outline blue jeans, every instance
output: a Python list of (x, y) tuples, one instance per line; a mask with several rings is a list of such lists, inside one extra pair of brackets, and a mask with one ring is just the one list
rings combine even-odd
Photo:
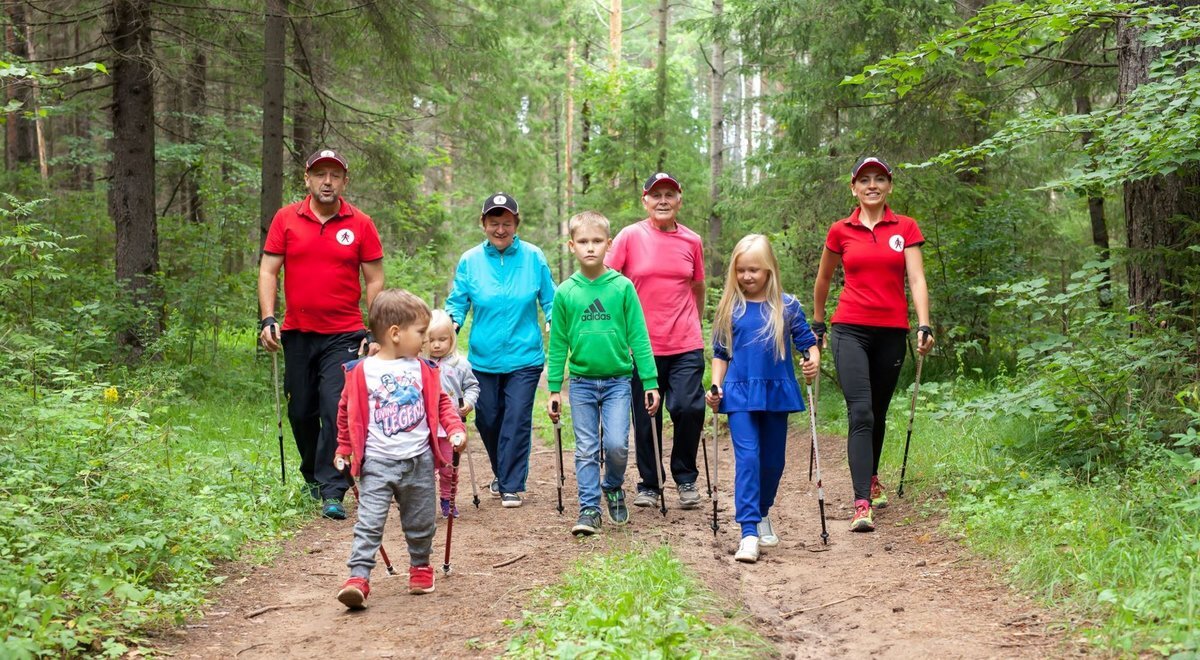
[[(572, 377), (569, 381), (569, 400), (576, 443), (575, 456), (575, 468), (581, 509), (592, 507), (599, 508), (601, 489), (610, 491), (622, 488), (628, 457), (628, 438), (630, 423), (631, 379), (627, 377), (602, 378), (598, 379)], [(602, 484), (600, 479), (599, 450), (602, 441), (605, 451), (605, 476)]]
[(542, 370), (541, 366), (524, 368), (510, 373), (490, 373), (474, 371), (480, 385), (480, 393), (476, 406), (476, 426), (486, 450), (501, 493), (525, 493), (532, 437), (532, 412), (536, 390)]

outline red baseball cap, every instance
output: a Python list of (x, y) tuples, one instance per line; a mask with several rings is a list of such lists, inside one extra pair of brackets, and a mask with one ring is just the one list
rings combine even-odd
[(857, 161), (851, 172), (851, 180), (855, 179), (863, 168), (869, 165), (875, 165), (881, 167), (889, 179), (892, 179), (893, 172), (889, 165), (882, 159), (874, 156), (864, 156)]
[(339, 153), (330, 149), (320, 149), (309, 156), (306, 162), (306, 171), (312, 169), (317, 163), (328, 161), (336, 163), (345, 170), (348, 170), (348, 161)]
[(675, 178), (664, 172), (659, 172), (650, 176), (646, 181), (643, 187), (643, 195), (649, 192), (654, 186), (664, 182), (672, 186), (677, 190), (682, 192), (681, 186)]

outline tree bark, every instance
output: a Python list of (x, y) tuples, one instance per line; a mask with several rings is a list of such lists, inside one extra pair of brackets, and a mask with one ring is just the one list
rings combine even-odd
[[(1124, 199), (1129, 257), (1127, 263), (1130, 305), (1136, 309), (1149, 310), (1159, 303), (1177, 303), (1185, 300), (1181, 288), (1185, 266), (1196, 262), (1194, 254), (1187, 251), (1186, 229), (1200, 220), (1200, 171), (1193, 165), (1173, 173), (1124, 183)], [(1148, 46), (1141, 40), (1142, 31), (1122, 18), (1117, 24), (1118, 66), (1118, 103), (1124, 104), (1134, 90), (1149, 79), (1149, 69), (1161, 52), (1159, 48)], [(1171, 5), (1195, 6), (1197, 1), (1171, 2), (1156, 0), (1152, 4), (1164, 7)]]
[(283, 0), (269, 0), (266, 4), (264, 38), (264, 60), (262, 170), (261, 176), (259, 253), (260, 257), (272, 219), (282, 205), (283, 167), (284, 94), (285, 90), (284, 72), (286, 7)]
[(157, 223), (155, 207), (155, 145), (153, 59), (150, 0), (112, 0), (109, 41), (113, 49), (112, 79), (113, 83), (112, 126), (112, 164), (108, 195), (108, 212), (114, 222), (116, 243), (115, 266), (116, 280), (125, 288), (128, 299), (146, 315), (119, 332), (118, 341), (139, 356), (149, 340), (162, 330), (161, 295), (153, 281), (158, 268)]
[(576, 41), (573, 35), (569, 40), (566, 65), (565, 116), (564, 120), (563, 161), (562, 191), (563, 210), (559, 215), (560, 220), (559, 231), (559, 281), (564, 282), (567, 274), (566, 264), (570, 257), (566, 243), (569, 236), (568, 217), (574, 210), (573, 155), (575, 112), (574, 94), (575, 78), (575, 63)]
[(655, 107), (657, 123), (654, 134), (655, 145), (658, 151), (656, 166), (656, 171), (664, 171), (667, 154), (666, 137), (667, 110), (666, 101), (668, 86), (667, 49), (668, 11), (669, 13), (668, 0), (659, 0), (659, 5), (657, 10), (658, 21)]
[[(34, 161), (36, 152), (34, 128), (32, 123), (24, 119), (22, 113), (33, 111), (32, 84), (26, 80), (7, 85), (8, 89), (6, 103), (15, 100), (20, 100), (23, 104), (20, 110), (8, 114), (6, 125), (6, 143), (5, 156), (6, 168), (11, 170)], [(24, 2), (5, 2), (5, 8), (9, 23), (5, 28), (6, 50), (22, 62), (31, 59), (28, 48)]]
[[(29, 108), (33, 116), (35, 143), (40, 176), (43, 182), (48, 181), (49, 177), (45, 122), (40, 112), (40, 86), (39, 81), (35, 78), (30, 80), (30, 92), (29, 99), (31, 104)], [(37, 56), (31, 25), (25, 25), (26, 46), (30, 60), (36, 60)]]
[[(725, 55), (724, 47), (720, 38), (715, 38), (713, 42), (712, 63), (710, 82), (710, 194), (711, 208), (708, 225), (708, 273), (717, 275), (722, 271), (719, 244), (722, 225), (722, 220), (717, 209), (721, 196), (721, 178), (723, 173), (724, 145), (724, 97)], [(713, 20), (719, 25), (723, 16), (724, 0), (712, 0)]]
[[(201, 143), (204, 139), (203, 120), (206, 104), (207, 59), (203, 50), (197, 47), (193, 54), (186, 79), (189, 118), (187, 126), (189, 142), (193, 144)], [(184, 191), (185, 216), (193, 223), (203, 223), (205, 219), (199, 181), (201, 176), (198, 162), (185, 176)]]
[(610, 71), (615, 74), (617, 70), (621, 59), (622, 41), (622, 0), (610, 0), (609, 43), (609, 51)]
[[(585, 99), (581, 108), (580, 153), (581, 161), (586, 160), (590, 147), (590, 138), (592, 131), (590, 99)], [(589, 192), (591, 181), (590, 173), (584, 167), (580, 173), (580, 193), (585, 195)], [(585, 40), (582, 58), (586, 64), (590, 58), (590, 40)]]

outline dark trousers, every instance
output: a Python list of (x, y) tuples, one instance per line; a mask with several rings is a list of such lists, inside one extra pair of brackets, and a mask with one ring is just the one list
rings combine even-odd
[[(670, 472), (676, 484), (694, 483), (698, 476), (696, 457), (704, 422), (705, 410), (703, 395), (704, 354), (701, 348), (681, 354), (655, 356), (660, 394), (663, 398), (663, 404), (653, 420), (660, 440), (660, 447), (666, 443), (662, 435), (662, 408), (667, 410), (674, 425), (674, 433), (669, 466)], [(645, 409), (645, 392), (635, 367), (633, 374), (631, 408), (634, 425), (637, 465), (640, 477), (639, 490), (661, 490), (654, 453), (650, 418)]]
[(331, 335), (289, 330), (281, 333), (285, 362), (284, 389), (288, 404), (288, 416), (301, 460), (300, 471), (307, 484), (315, 484), (320, 498), (342, 500), (349, 484), (333, 465), (337, 441), (337, 410), (344, 383), (343, 364), (357, 357), (358, 347), (366, 331)]
[(842, 324), (834, 324), (832, 331), (832, 348), (839, 381), (846, 400), (849, 424), (847, 451), (855, 499), (870, 499), (871, 478), (877, 474), (884, 441), (888, 408), (894, 393), (907, 347), (907, 330)]
[(509, 373), (487, 373), (473, 370), (480, 384), (480, 393), (475, 407), (476, 426), (486, 450), (501, 493), (517, 493), (525, 491), (528, 474), (532, 432), (532, 412), (536, 390), (542, 371), (541, 366), (520, 369)]

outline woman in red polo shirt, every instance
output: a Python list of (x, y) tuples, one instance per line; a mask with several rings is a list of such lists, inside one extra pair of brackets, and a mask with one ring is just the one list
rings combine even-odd
[(914, 219), (894, 213), (886, 203), (892, 188), (892, 170), (880, 157), (863, 157), (851, 171), (851, 191), (859, 203), (850, 216), (834, 223), (828, 232), (814, 288), (813, 330), (822, 346), (826, 332), (825, 307), (833, 274), (839, 265), (843, 268), (845, 285), (832, 320), (832, 353), (848, 409), (849, 431), (847, 450), (854, 491), (855, 511), (850, 524), (851, 531), (873, 531), (873, 509), (887, 504), (887, 495), (878, 478), (879, 459), (882, 452), (888, 408), (894, 392), (906, 350), (909, 315), (904, 286), (906, 276), (918, 319), (918, 352), (926, 355), (935, 343), (929, 323), (929, 299), (920, 247), (925, 241)]

